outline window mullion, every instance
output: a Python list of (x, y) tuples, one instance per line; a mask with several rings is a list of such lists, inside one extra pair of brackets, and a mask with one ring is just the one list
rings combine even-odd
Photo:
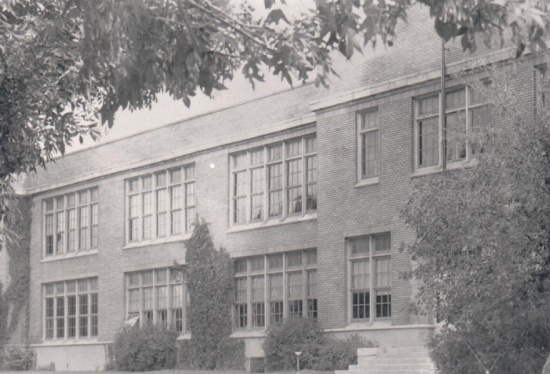
[(465, 117), (466, 133), (467, 139), (465, 139), (466, 153), (466, 160), (470, 160), (472, 156), (471, 147), (471, 146), (470, 142), (468, 138), (471, 134), (470, 113), (470, 98), (471, 90), (469, 86), (465, 86)]
[(369, 272), (370, 282), (369, 297), (370, 320), (371, 324), (375, 319), (376, 307), (375, 286), (376, 278), (374, 260), (373, 256), (374, 250), (373, 248), (374, 244), (373, 236), (371, 235), (369, 238)]
[(282, 284), (283, 290), (282, 288), (283, 304), (283, 319), (288, 318), (289, 313), (288, 312), (289, 304), (287, 298), (288, 300), (288, 289), (287, 291), (288, 284), (286, 266), (286, 253), (283, 253), (282, 256)]
[(250, 259), (247, 259), (247, 271), (246, 278), (247, 298), (246, 302), (247, 308), (247, 323), (246, 330), (248, 331), (251, 329), (252, 325), (252, 282), (250, 272), (251, 266)]
[(286, 153), (286, 142), (283, 142), (281, 147), (282, 151), (281, 157), (282, 163), (282, 186), (281, 184), (282, 190), (282, 206), (281, 219), (285, 219), (287, 215), (288, 202), (287, 191), (287, 175), (288, 169)]

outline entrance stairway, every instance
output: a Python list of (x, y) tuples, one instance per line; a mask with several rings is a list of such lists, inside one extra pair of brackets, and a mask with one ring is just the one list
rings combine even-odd
[(364, 348), (358, 349), (358, 365), (350, 365), (349, 370), (340, 370), (335, 372), (335, 374), (435, 374), (435, 368), (430, 359), (426, 348), (417, 346), (409, 347)]

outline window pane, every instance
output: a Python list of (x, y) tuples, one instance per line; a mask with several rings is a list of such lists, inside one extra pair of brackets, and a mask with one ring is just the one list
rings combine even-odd
[(268, 259), (269, 270), (271, 270), (282, 269), (283, 265), (283, 255), (281, 254), (277, 254), (279, 255), (271, 255), (267, 257)]
[(465, 112), (461, 111), (446, 115), (447, 127), (447, 161), (453, 161), (462, 160), (466, 158), (466, 125)]
[(234, 260), (234, 265), (235, 273), (246, 273), (247, 271), (247, 259), (245, 258), (241, 258), (243, 259), (238, 259)]
[(301, 139), (297, 139), (299, 140), (295, 140), (287, 142), (286, 145), (287, 157), (289, 158), (297, 156), (300, 156), (302, 153), (302, 146)]
[(156, 301), (157, 303), (157, 309), (163, 309), (168, 307), (167, 288), (167, 286), (160, 286), (162, 287), (157, 287), (157, 291), (156, 295), (157, 299)]
[(235, 301), (238, 302), (246, 302), (247, 300), (247, 278), (237, 278), (239, 279), (235, 279)]
[(385, 317), (391, 317), (391, 294), (388, 292), (377, 292), (376, 297), (376, 317), (382, 318)]
[(465, 107), (465, 88), (458, 90), (446, 93), (446, 110), (448, 111), (450, 110), (457, 109)]
[(281, 301), (274, 301), (270, 302), (270, 322), (272, 325), (278, 323), (282, 323), (284, 314), (283, 309), (283, 302)]
[(372, 111), (365, 112), (361, 114), (361, 130), (371, 129), (374, 128), (378, 128), (379, 126), (379, 117), (378, 110), (370, 110)]
[(153, 291), (152, 287), (146, 287), (148, 288), (143, 288), (143, 310), (151, 310), (153, 307)]
[(179, 308), (183, 307), (183, 287), (182, 283), (177, 285), (172, 285), (172, 302), (171, 307), (174, 308)]
[(264, 327), (265, 325), (265, 305), (262, 301), (261, 303), (253, 303), (252, 306), (252, 327)]
[(369, 177), (378, 175), (379, 151), (379, 131), (377, 130), (375, 131), (370, 131), (366, 133), (362, 134), (362, 177)]
[(370, 237), (361, 237), (359, 238), (355, 238), (351, 240), (352, 254), (369, 254), (370, 242)]
[(282, 274), (278, 274), (276, 275), (270, 275), (269, 278), (269, 296), (270, 300), (282, 300), (283, 296), (283, 281)]
[(291, 268), (294, 267), (301, 267), (302, 265), (302, 254), (301, 250), (296, 252), (290, 252), (286, 254), (287, 263), (287, 267)]
[(288, 274), (288, 283), (289, 281), (288, 290), (288, 298), (291, 299), (297, 299), (302, 298), (302, 274), (303, 273), (300, 272), (296, 273), (292, 273)]
[(376, 287), (391, 287), (391, 262), (390, 258), (384, 258), (382, 259), (376, 259)]
[(316, 137), (310, 137), (305, 140), (306, 142), (306, 153), (312, 153), (317, 152), (317, 141)]
[(418, 112), (419, 116), (426, 116), (437, 115), (439, 111), (439, 96), (437, 95), (426, 98), (418, 100)]
[(304, 251), (305, 257), (305, 261), (306, 265), (310, 265), (317, 264), (317, 252), (314, 248), (313, 250), (308, 250)]
[(360, 261), (352, 261), (352, 289), (366, 289), (370, 288), (370, 275), (369, 260), (362, 260)]
[(264, 269), (264, 256), (256, 256), (258, 257), (253, 257), (250, 259), (251, 263), (251, 271), (263, 271)]
[(181, 183), (182, 178), (182, 174), (181, 169), (174, 169), (169, 172), (170, 176), (170, 183), (173, 184)]
[(189, 165), (185, 167), (184, 166), (185, 176), (185, 180), (187, 181), (194, 180), (195, 178), (195, 166), (193, 165)]
[(142, 285), (151, 285), (153, 282), (153, 271), (145, 271), (141, 273), (142, 275)]
[(262, 276), (258, 276), (256, 277), (252, 277), (251, 280), (252, 285), (250, 286), (252, 287), (251, 298), (252, 301), (263, 301), (264, 299), (264, 277)]
[(373, 236), (373, 240), (374, 248), (375, 252), (381, 252), (390, 251), (391, 249), (390, 235), (389, 233), (387, 234), (377, 235)]
[(310, 298), (316, 298), (317, 296), (317, 271), (315, 270), (311, 270), (306, 273), (307, 275), (307, 297)]
[(268, 162), (280, 160), (282, 157), (282, 145), (275, 145), (267, 148), (268, 150)]
[(251, 165), (253, 166), (255, 165), (259, 165), (263, 164), (264, 160), (263, 161), (264, 150), (262, 149), (257, 149), (259, 150), (254, 150), (250, 152)]
[(237, 170), (240, 169), (246, 168), (247, 166), (247, 155), (246, 153), (242, 153), (233, 156), (233, 168)]
[(419, 166), (422, 167), (437, 165), (439, 161), (439, 136), (438, 117), (424, 120), (418, 122), (418, 158)]
[(352, 292), (352, 319), (366, 319), (370, 318), (370, 292)]
[(302, 159), (287, 162), (287, 170), (288, 204), (288, 212), (289, 214), (301, 212), (302, 210), (302, 190), (301, 186), (302, 182)]
[(164, 187), (166, 184), (166, 173), (164, 172), (162, 172), (155, 175), (156, 183), (156, 187)]

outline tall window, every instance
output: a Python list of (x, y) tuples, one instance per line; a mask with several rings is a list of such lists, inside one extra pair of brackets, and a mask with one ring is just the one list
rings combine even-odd
[[(490, 120), (490, 110), (481, 94), (470, 87), (463, 87), (446, 93), (445, 98), (446, 111), (445, 115), (446, 127), (446, 159), (448, 163), (467, 160), (476, 155), (476, 149), (467, 139), (466, 135)], [(440, 165), (440, 139), (442, 135), (442, 128), (439, 116), (439, 95), (435, 95), (416, 100), (415, 111), (415, 162), (416, 168), (422, 168)]]
[(350, 263), (350, 286), (351, 316), (352, 320), (365, 321), (369, 321), (373, 318), (378, 319), (391, 317), (391, 252), (390, 233), (372, 235), (350, 239), (348, 242)]
[(48, 257), (51, 256), (58, 256), (79, 251), (85, 251), (98, 248), (98, 187), (88, 189), (47, 199), (43, 201), (44, 211), (44, 255)]
[(64, 340), (97, 337), (99, 332), (98, 323), (98, 278), (89, 278), (76, 280), (44, 284), (43, 286), (44, 304), (44, 336), (46, 340)]
[(262, 329), (269, 325), (282, 322), (284, 317), (302, 317), (317, 318), (317, 292), (316, 281), (317, 263), (316, 250), (304, 250), (264, 256), (235, 259), (235, 287), (234, 324), (237, 329)]
[(377, 109), (360, 112), (357, 116), (359, 149), (359, 156), (358, 154), (360, 179), (366, 179), (378, 176), (379, 174), (380, 162), (380, 154), (379, 117), (379, 113)]
[(128, 225), (127, 234), (127, 242), (136, 242), (177, 235), (190, 231), (193, 222), (195, 218), (195, 173), (194, 164), (162, 171), (132, 179), (127, 181), (127, 221)]
[(231, 156), (231, 169), (232, 173), (231, 188), (232, 199), (231, 210), (231, 221), (234, 225), (265, 221), (271, 218), (298, 215), (316, 211), (317, 207), (317, 174), (316, 137), (308, 136), (254, 149)]
[(180, 270), (167, 268), (127, 273), (126, 277), (127, 291), (126, 305), (128, 318), (139, 317), (141, 326), (156, 324), (173, 327), (176, 331), (183, 332), (185, 328), (186, 312), (185, 304), (186, 296), (186, 291), (183, 280), (183, 274)]
[(548, 77), (548, 64), (543, 64), (535, 67), (535, 89), (537, 104), (540, 107), (546, 107), (548, 99), (548, 94), (550, 83)]

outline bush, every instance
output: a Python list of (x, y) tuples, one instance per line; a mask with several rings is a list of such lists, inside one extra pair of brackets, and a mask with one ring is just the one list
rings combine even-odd
[[(219, 341), (217, 355), (214, 363), (217, 370), (228, 370), (243, 371), (246, 369), (245, 346), (244, 340), (229, 338), (225, 338)], [(178, 369), (191, 370), (196, 370), (200, 368), (197, 358), (196, 350), (197, 346), (193, 344), (193, 340), (184, 340), (179, 342), (178, 343), (178, 361), (177, 365)]]
[(193, 359), (200, 369), (210, 370), (219, 369), (218, 364), (220, 357), (219, 352), (225, 351), (221, 344), (227, 340), (231, 333), (231, 307), (233, 299), (233, 268), (232, 261), (228, 253), (222, 250), (218, 251), (215, 248), (206, 223), (196, 220), (191, 238), (185, 243), (186, 249), (186, 269), (187, 289), (189, 294), (190, 306), (188, 317), (191, 333), (191, 340), (194, 348), (194, 355)]
[(317, 323), (309, 319), (303, 318), (289, 318), (281, 324), (275, 324), (268, 329), (263, 345), (265, 355), (266, 371), (288, 370), (292, 370), (296, 368), (296, 357), (295, 352), (299, 351), (303, 354), (300, 358), (300, 369), (311, 368), (315, 357), (318, 357), (318, 352), (327, 340), (322, 331)]
[(349, 365), (357, 363), (357, 348), (364, 347), (374, 347), (375, 344), (356, 335), (344, 340), (330, 338), (323, 333), (317, 322), (304, 318), (290, 318), (283, 323), (269, 327), (263, 346), (267, 371), (292, 370), (296, 368), (296, 357), (295, 352), (300, 351), (300, 369), (327, 370), (347, 369)]
[(7, 349), (7, 353), (5, 357), (5, 363), (4, 369), (8, 371), (27, 371), (31, 369), (33, 365), (34, 359), (34, 355), (32, 350), (28, 348), (12, 347)]
[[(550, 336), (547, 329), (543, 328), (538, 324), (539, 329), (532, 327), (528, 328), (525, 323), (523, 333), (519, 330), (514, 332), (524, 335), (521, 346), (514, 346), (500, 336), (492, 335), (479, 324), (474, 324), (471, 331), (465, 326), (458, 326), (458, 331), (452, 331), (445, 329), (440, 333), (431, 338), (428, 344), (430, 355), (439, 373), (451, 374), (482, 373), (483, 369), (480, 363), (492, 373), (507, 374), (540, 374), (542, 370), (549, 351), (546, 347), (550, 347)], [(514, 327), (503, 325), (503, 330), (514, 329)], [(508, 332), (502, 332), (506, 338)], [(466, 343), (470, 344), (470, 349)]]
[(327, 344), (320, 350), (319, 355), (314, 364), (313, 369), (322, 371), (337, 370), (346, 370), (350, 367), (348, 366), (357, 364), (357, 352), (358, 348), (368, 348), (375, 347), (378, 345), (356, 334), (355, 334), (343, 340), (333, 338), (329, 338)]
[(117, 334), (114, 345), (115, 353), (115, 367), (117, 370), (130, 371), (148, 371), (174, 368), (176, 363), (176, 340), (178, 333), (160, 326), (148, 326), (141, 329), (135, 327), (129, 328), (125, 328)]

